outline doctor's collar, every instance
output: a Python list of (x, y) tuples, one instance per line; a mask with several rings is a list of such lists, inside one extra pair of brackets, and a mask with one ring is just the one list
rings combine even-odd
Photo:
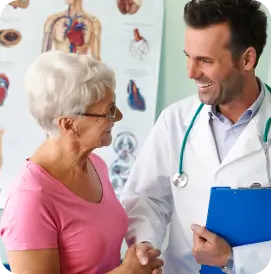
[[(244, 120), (247, 121), (251, 120), (256, 114), (260, 108), (264, 100), (265, 94), (265, 89), (264, 85), (260, 80), (261, 85), (260, 86), (261, 88), (260, 93), (256, 101), (241, 115), (238, 121), (240, 122)], [(225, 116), (217, 111), (217, 105), (209, 105), (208, 108), (208, 113), (210, 117), (210, 119), (217, 119), (222, 122), (224, 123), (225, 119), (227, 119)]]

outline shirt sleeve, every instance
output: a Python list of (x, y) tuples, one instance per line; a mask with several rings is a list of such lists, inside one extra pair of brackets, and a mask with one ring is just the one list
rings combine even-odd
[(45, 202), (42, 193), (28, 190), (18, 189), (11, 194), (6, 204), (2, 217), (0, 229), (0, 233), (6, 250), (28, 250), (39, 249), (56, 248), (58, 247), (57, 240), (57, 227), (54, 220), (54, 214), (48, 203)]

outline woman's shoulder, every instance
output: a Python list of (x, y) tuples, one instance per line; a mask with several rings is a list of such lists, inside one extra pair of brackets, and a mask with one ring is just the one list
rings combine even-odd
[(48, 187), (48, 182), (49, 178), (48, 177), (40, 166), (34, 163), (27, 159), (23, 167), (18, 175), (14, 181), (13, 185), (13, 189), (22, 190), (27, 190), (35, 192), (42, 192), (47, 185)]
[(43, 171), (41, 167), (34, 163), (28, 160), (26, 160), (22, 168), (19, 173), (11, 183), (8, 192), (7, 200), (6, 204), (14, 202), (20, 204), (22, 200), (27, 200), (30, 202), (27, 204), (36, 203), (40, 203), (45, 200), (46, 201), (50, 200), (50, 195), (46, 195), (50, 192), (48, 191), (51, 186), (50, 179)]

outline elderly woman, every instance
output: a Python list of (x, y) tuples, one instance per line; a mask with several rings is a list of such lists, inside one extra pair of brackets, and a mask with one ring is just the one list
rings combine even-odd
[(149, 274), (154, 270), (162, 266), (163, 262), (157, 258), (159, 254), (154, 250), (150, 250), (153, 260), (146, 266), (141, 266), (136, 257), (136, 251), (134, 246), (129, 248), (122, 264), (120, 266), (120, 250), (122, 242), (127, 230), (128, 220), (125, 212), (115, 195), (110, 182), (106, 165), (103, 160), (91, 152), (96, 148), (110, 145), (112, 139), (111, 132), (115, 122), (121, 120), (122, 114), (116, 106), (114, 90), (115, 86), (114, 73), (107, 66), (84, 55), (69, 54), (59, 51), (50, 51), (39, 56), (26, 72), (26, 88), (28, 95), (30, 111), (41, 128), (50, 136), (25, 163), (23, 168), (9, 197), (3, 213), (1, 225), (1, 235), (7, 251), (12, 272), (19, 274), (73, 274), (77, 273), (84, 274)]

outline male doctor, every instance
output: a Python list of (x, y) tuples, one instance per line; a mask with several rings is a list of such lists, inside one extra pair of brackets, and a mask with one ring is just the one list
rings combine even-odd
[[(127, 244), (137, 243), (137, 252), (139, 260), (144, 264), (148, 259), (146, 251), (152, 248), (161, 249), (168, 224), (171, 223), (169, 241), (164, 257), (165, 264), (163, 274), (197, 274), (202, 264), (220, 267), (226, 273), (249, 274), (260, 272), (267, 266), (271, 258), (271, 243), (267, 242), (233, 248), (223, 239), (205, 229), (210, 191), (212, 186), (248, 187), (257, 182), (264, 186), (268, 185), (268, 175), (266, 169), (266, 160), (263, 148), (263, 135), (266, 122), (271, 115), (271, 96), (262, 81), (255, 76), (255, 70), (267, 40), (267, 16), (261, 9), (259, 2), (251, 0), (192, 0), (184, 6), (184, 18), (186, 26), (184, 53), (187, 57), (188, 76), (197, 84), (198, 94), (180, 101), (166, 108), (161, 114), (137, 159), (121, 198), (129, 216), (130, 223), (127, 236)], [(188, 176), (188, 181), (184, 188), (173, 185), (174, 174), (179, 171), (179, 160), (182, 142), (193, 116), (202, 101), (204, 106), (196, 120), (187, 140), (183, 162), (183, 169)], [(231, 215), (225, 216), (231, 223)]]

